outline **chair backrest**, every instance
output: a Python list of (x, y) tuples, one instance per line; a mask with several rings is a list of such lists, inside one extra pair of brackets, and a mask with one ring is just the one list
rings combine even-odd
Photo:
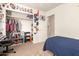
[(9, 36), (9, 40), (11, 40), (13, 33), (11, 32)]

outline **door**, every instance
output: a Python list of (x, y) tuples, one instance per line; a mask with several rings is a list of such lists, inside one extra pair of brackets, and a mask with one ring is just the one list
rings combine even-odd
[(55, 21), (54, 23), (55, 17), (55, 15), (50, 15), (52, 16), (48, 16), (47, 26), (48, 30), (47, 28), (47, 33), (48, 37), (53, 37), (54, 35), (55, 30), (54, 29)]

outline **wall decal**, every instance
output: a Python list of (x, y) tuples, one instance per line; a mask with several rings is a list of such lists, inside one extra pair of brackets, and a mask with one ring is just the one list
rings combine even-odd
[(10, 9), (17, 10), (25, 12), (32, 13), (33, 15), (33, 9), (29, 8), (26, 7), (26, 8), (19, 5), (20, 4), (8, 3), (2, 3), (0, 6), (0, 10), (2, 10), (2, 7)]
[(10, 3), (10, 7), (13, 9), (15, 9), (15, 5), (12, 3)]
[(39, 18), (39, 10), (37, 10), (37, 11), (34, 15), (34, 19), (35, 27), (34, 25), (35, 33), (36, 34), (37, 34), (39, 30), (38, 25), (39, 27), (39, 20), (38, 22)]
[(0, 10), (2, 10), (2, 6), (0, 4)]
[(45, 16), (41, 15), (40, 16), (40, 20), (46, 21), (45, 20)]
[(9, 8), (9, 5), (7, 5), (7, 8)]

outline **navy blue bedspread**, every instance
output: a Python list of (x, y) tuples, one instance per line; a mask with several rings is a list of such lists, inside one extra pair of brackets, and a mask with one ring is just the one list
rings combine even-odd
[(48, 50), (54, 53), (55, 55), (60, 56), (79, 56), (79, 40), (78, 40), (71, 38), (63, 37), (59, 36), (55, 36), (55, 37), (48, 38), (45, 43), (43, 48), (44, 52), (46, 50)]

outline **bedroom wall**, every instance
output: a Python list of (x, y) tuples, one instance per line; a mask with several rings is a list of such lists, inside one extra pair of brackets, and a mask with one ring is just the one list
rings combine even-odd
[(63, 4), (59, 6), (54, 9), (51, 10), (47, 12), (47, 16), (49, 16), (53, 14), (55, 15), (55, 35), (62, 36), (64, 36), (74, 38), (78, 38), (79, 40), (79, 5), (78, 7), (79, 4), (75, 4), (71, 3), (73, 4)]
[[(38, 34), (34, 35), (33, 39), (34, 37), (34, 40), (33, 42), (35, 43), (44, 42), (47, 38), (47, 19), (44, 21), (40, 19), (39, 22), (39, 30)], [(40, 15), (46, 15), (46, 12), (42, 11), (40, 11)]]

